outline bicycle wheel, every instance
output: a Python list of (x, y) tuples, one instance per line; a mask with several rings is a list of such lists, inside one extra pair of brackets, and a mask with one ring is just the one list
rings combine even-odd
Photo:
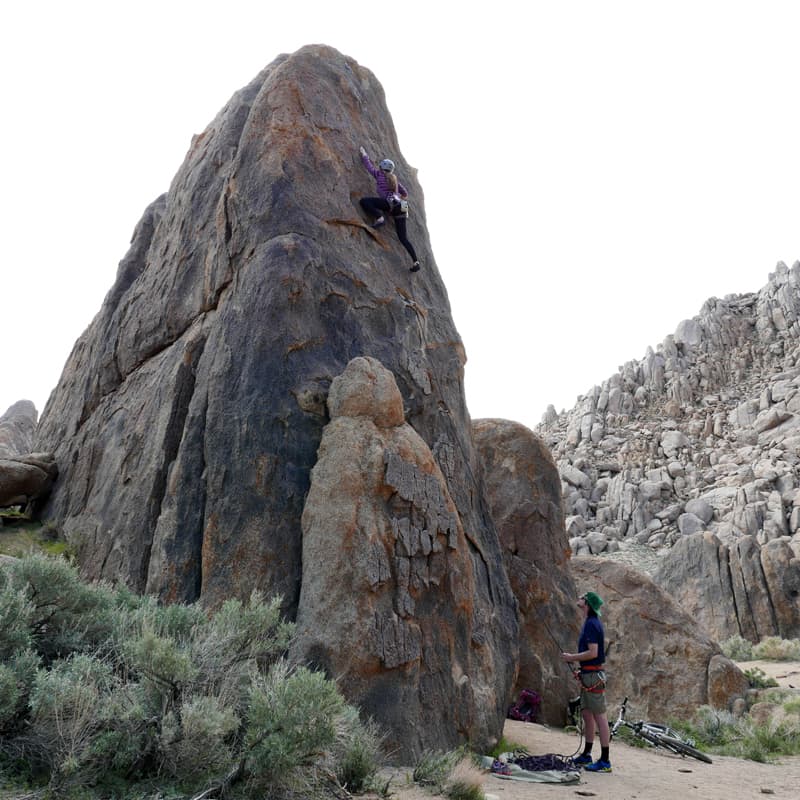
[(643, 728), (635, 731), (635, 735), (643, 739), (650, 744), (656, 747), (662, 746), (661, 741), (663, 737), (659, 734), (653, 733)]
[(713, 763), (711, 758), (707, 755), (683, 741), (664, 735), (654, 737), (659, 739), (659, 745), (671, 750), (681, 755), (687, 755), (709, 764)]

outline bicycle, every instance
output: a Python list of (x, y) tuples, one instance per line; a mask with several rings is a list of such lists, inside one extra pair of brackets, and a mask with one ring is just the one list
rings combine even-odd
[(711, 765), (712, 759), (707, 755), (696, 748), (693, 741), (687, 739), (670, 727), (656, 723), (641, 721), (634, 722), (626, 719), (628, 698), (625, 697), (616, 720), (610, 729), (612, 739), (621, 727), (629, 728), (636, 737), (643, 740), (649, 744), (683, 756), (687, 755)]

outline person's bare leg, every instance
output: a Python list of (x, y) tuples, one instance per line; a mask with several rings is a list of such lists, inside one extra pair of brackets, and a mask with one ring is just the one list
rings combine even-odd
[(595, 715), (587, 709), (582, 709), (581, 713), (582, 715), (584, 726), (584, 738), (587, 743), (595, 741)]
[(593, 714), (593, 720), (599, 733), (599, 736), (601, 747), (608, 747), (610, 742), (610, 730), (606, 712), (599, 714)]

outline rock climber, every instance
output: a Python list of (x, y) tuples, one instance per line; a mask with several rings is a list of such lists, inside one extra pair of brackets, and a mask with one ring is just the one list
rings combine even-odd
[(361, 206), (368, 215), (375, 218), (372, 226), (376, 228), (386, 223), (386, 214), (393, 218), (398, 238), (409, 254), (413, 263), (409, 271), (414, 272), (420, 270), (420, 262), (413, 246), (407, 237), (408, 201), (408, 192), (394, 173), (395, 163), (389, 159), (382, 159), (376, 169), (363, 146), (359, 150), (362, 162), (367, 171), (375, 178), (378, 197), (365, 197), (360, 200)]
[[(578, 663), (580, 668), (579, 680), (581, 687), (580, 698), (582, 715), (584, 723), (585, 747), (583, 753), (575, 758), (575, 762), (589, 771), (598, 772), (612, 772), (609, 751), (610, 735), (605, 696), (605, 674), (603, 669), (605, 657), (605, 634), (600, 618), (603, 601), (596, 593), (589, 591), (580, 597), (577, 602), (583, 613), (584, 621), (580, 634), (577, 653), (561, 653), (562, 659), (569, 663)], [(601, 749), (600, 758), (594, 761), (591, 754), (596, 730), (599, 734)]]

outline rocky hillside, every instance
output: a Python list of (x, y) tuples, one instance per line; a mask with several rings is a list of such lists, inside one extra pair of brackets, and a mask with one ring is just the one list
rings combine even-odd
[[(574, 554), (628, 554), (657, 576), (664, 573), (671, 548), (686, 537), (703, 532), (720, 548), (716, 561), (728, 572), (738, 572), (729, 555), (748, 536), (755, 542), (755, 568), (727, 576), (728, 587), (744, 579), (747, 605), (766, 593), (770, 606), (760, 633), (800, 634), (800, 612), (789, 626), (778, 624), (775, 606), (797, 606), (800, 583), (800, 478), (798, 452), (800, 441), (800, 261), (789, 269), (781, 262), (760, 292), (709, 299), (695, 318), (683, 321), (655, 350), (649, 347), (643, 359), (627, 362), (618, 372), (586, 393), (570, 411), (558, 416), (550, 406), (537, 430), (552, 449), (561, 475), (567, 528)], [(753, 611), (741, 605), (732, 623), (719, 627), (708, 619), (712, 632), (720, 636), (738, 631), (755, 638), (754, 629), (741, 627)], [(770, 579), (761, 547), (775, 541), (780, 550), (778, 574)], [(672, 567), (671, 590), (680, 591), (688, 574)], [(710, 604), (698, 600), (699, 611)], [(701, 585), (708, 575), (697, 576)]]

